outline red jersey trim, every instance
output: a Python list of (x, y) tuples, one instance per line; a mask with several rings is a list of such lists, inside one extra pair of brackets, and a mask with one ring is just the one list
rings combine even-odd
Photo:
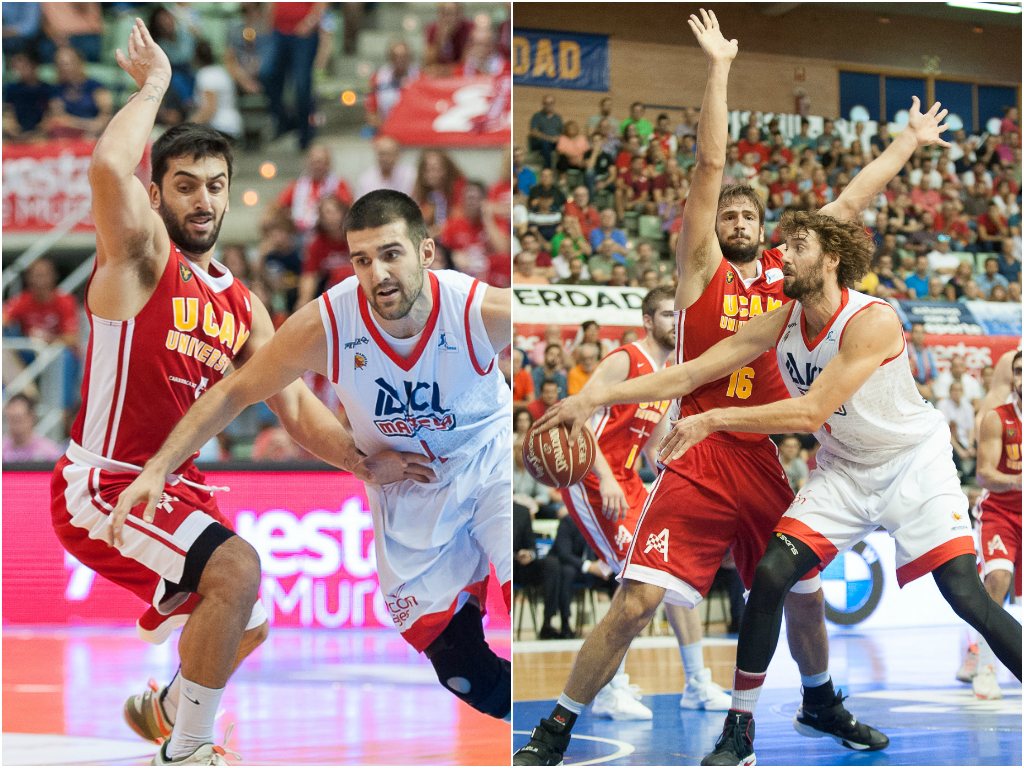
[(811, 351), (826, 337), (828, 332), (836, 320), (848, 304), (848, 288), (842, 287), (842, 294), (841, 305), (831, 317), (829, 321), (819, 333), (812, 343), (808, 339), (806, 329), (806, 314), (802, 310), (800, 323), (801, 331), (806, 348)]
[(477, 288), (480, 284), (480, 280), (474, 280), (471, 286), (466, 302), (464, 314), (465, 331), (469, 356), (475, 370), (479, 375), (484, 376), (490, 373), (493, 368), (494, 362), (492, 358), (486, 370), (482, 369), (477, 360), (473, 346), (470, 316), (471, 307), (474, 299)]
[(331, 328), (331, 337), (328, 341), (328, 345), (329, 349), (333, 346), (331, 381), (336, 384), (339, 383), (340, 375), (340, 366), (339, 359), (341, 346), (337, 323), (331, 302), (326, 293), (321, 296), (325, 304)]
[(424, 350), (433, 333), (440, 310), (440, 293), (438, 280), (433, 273), (428, 271), (432, 292), (433, 306), (429, 317), (420, 339), (408, 358), (401, 357), (388, 343), (379, 331), (370, 311), (366, 297), (362, 289), (358, 289), (358, 301), (360, 313), (364, 323), (375, 342), (378, 346), (398, 367), (407, 372), (414, 367)]
[(120, 332), (120, 337), (115, 381), (111, 399), (111, 404), (103, 446), (102, 455), (109, 457), (110, 442), (118, 410), (117, 406), (119, 399), (122, 382), (123, 365), (127, 333), (128, 321), (122, 321)]
[(790, 302), (790, 308), (786, 319), (777, 337), (775, 346), (778, 347), (783, 335), (791, 320), (793, 312), (796, 306), (796, 302)]

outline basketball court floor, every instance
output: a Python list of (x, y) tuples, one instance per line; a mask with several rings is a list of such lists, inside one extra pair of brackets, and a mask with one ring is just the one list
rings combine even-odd
[[(857, 717), (885, 732), (892, 742), (884, 752), (858, 753), (842, 748), (830, 739), (808, 739), (798, 734), (791, 725), (800, 700), (798, 671), (788, 652), (784, 635), (774, 658), (756, 712), (755, 752), (758, 765), (1022, 765), (1021, 686), (1005, 668), (997, 672), (1004, 697), (1001, 701), (978, 701), (969, 686), (954, 679), (961, 660), (963, 630), (949, 626), (911, 629), (876, 629), (868, 632), (830, 631), (830, 668), (836, 687), (851, 697), (844, 703)], [(696, 765), (712, 749), (722, 729), (724, 714), (681, 710), (677, 704), (685, 682), (674, 637), (639, 637), (627, 656), (627, 671), (644, 692), (643, 702), (653, 710), (653, 721), (627, 722), (595, 719), (586, 708), (578, 721), (565, 759), (566, 765)], [(548, 716), (568, 676), (569, 669), (582, 640), (516, 642), (514, 651), (513, 749), (522, 747), (539, 718)], [(716, 682), (729, 689), (735, 660), (735, 638), (706, 638), (705, 659)]]
[[(267, 642), (233, 676), (222, 701), (216, 731), (220, 740), (229, 724), (235, 724), (227, 748), (242, 754), (242, 764), (285, 765), (508, 765), (510, 725), (477, 713), (439, 686), (431, 664), (391, 630), (340, 630), (272, 629)], [(133, 629), (5, 629), (3, 633), (3, 719), (2, 762), (6, 765), (147, 765), (157, 748), (134, 735), (123, 721), (120, 710), (127, 695), (143, 691), (150, 676), (164, 684), (176, 670), (176, 652), (171, 642), (159, 647), (137, 640)], [(487, 634), (495, 652), (509, 659), (511, 649), (507, 630)]]

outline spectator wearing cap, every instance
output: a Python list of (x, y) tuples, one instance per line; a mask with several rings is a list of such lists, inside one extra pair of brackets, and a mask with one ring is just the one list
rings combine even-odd
[(6, 420), (8, 433), (2, 440), (2, 462), (53, 461), (61, 457), (62, 451), (57, 444), (35, 431), (36, 424), (35, 407), (33, 401), (23, 393), (17, 393), (12, 396), (4, 407), (4, 415)]
[[(3, 86), (3, 135), (5, 139), (16, 141), (28, 141), (43, 137), (43, 122), (49, 112), (51, 101), (56, 97), (56, 89), (52, 84), (41, 81), (38, 76), (38, 61), (34, 52), (28, 50), (14, 53), (8, 61), (18, 80)], [(10, 5), (23, 5), (19, 3)]]
[(999, 259), (993, 255), (985, 259), (984, 266), (984, 272), (975, 278), (979, 287), (986, 297), (989, 297), (993, 288), (1000, 285), (1005, 291), (1009, 282), (1007, 278), (1000, 273), (999, 268)]
[(539, 152), (543, 159), (543, 165), (546, 169), (551, 167), (555, 150), (563, 129), (563, 118), (555, 112), (555, 99), (553, 95), (547, 93), (542, 100), (542, 109), (531, 116), (528, 138), (528, 146), (530, 150)]
[(394, 41), (388, 47), (386, 63), (373, 73), (370, 80), (369, 89), (365, 102), (367, 124), (376, 131), (383, 125), (391, 111), (399, 102), (402, 92), (409, 84), (420, 76), (419, 67), (414, 63), (409, 45), (403, 41)]

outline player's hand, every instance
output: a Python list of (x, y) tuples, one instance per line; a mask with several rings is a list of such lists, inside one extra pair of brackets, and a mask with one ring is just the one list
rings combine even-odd
[(119, 48), (115, 54), (118, 65), (127, 72), (141, 89), (151, 76), (158, 76), (162, 81), (160, 85), (164, 90), (169, 85), (172, 72), (170, 63), (165, 53), (155, 41), (141, 19), (137, 18), (132, 29), (127, 46), (127, 56)]
[(431, 459), (421, 454), (391, 450), (386, 450), (362, 458), (352, 469), (352, 474), (362, 481), (378, 485), (382, 485), (409, 479), (427, 483), (437, 480), (435, 474), (429, 464)]
[(711, 62), (731, 62), (738, 53), (738, 43), (736, 39), (726, 40), (720, 30), (718, 21), (713, 11), (707, 11), (700, 9), (700, 18), (695, 14), (690, 15), (688, 23), (702, 49)]
[(625, 518), (628, 508), (628, 504), (623, 491), (614, 477), (608, 477), (600, 480), (599, 489), (602, 501), (602, 512), (606, 518), (613, 522), (617, 522)]
[(119, 496), (117, 504), (108, 518), (109, 531), (106, 540), (110, 546), (119, 547), (124, 544), (123, 529), (127, 518), (132, 510), (141, 505), (145, 505), (142, 515), (142, 520), (147, 523), (153, 523), (156, 507), (163, 493), (166, 481), (165, 473), (151, 469), (144, 469), (139, 475)]
[(549, 407), (539, 420), (535, 422), (533, 429), (540, 431), (552, 428), (560, 424), (564, 424), (570, 428), (570, 441), (575, 441), (579, 436), (584, 426), (596, 408), (585, 393), (580, 393), (569, 397)]
[(947, 147), (951, 147), (950, 143), (940, 138), (940, 134), (948, 128), (948, 123), (939, 125), (946, 116), (949, 110), (941, 109), (941, 103), (936, 101), (927, 113), (922, 114), (920, 110), (920, 101), (917, 96), (913, 96), (906, 130), (910, 131), (919, 146), (937, 145)]
[(680, 457), (690, 448), (703, 440), (713, 431), (705, 418), (706, 414), (701, 414), (680, 419), (673, 422), (673, 427), (661, 443), (659, 447), (659, 461), (666, 465), (670, 462)]

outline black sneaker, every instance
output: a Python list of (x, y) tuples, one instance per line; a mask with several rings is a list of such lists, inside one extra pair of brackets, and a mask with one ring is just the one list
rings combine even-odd
[(561, 765), (563, 761), (563, 755), (571, 739), (571, 733), (563, 732), (563, 725), (548, 719), (542, 719), (540, 725), (533, 730), (531, 738), (527, 745), (513, 754), (512, 766), (552, 766)]
[(757, 764), (752, 744), (755, 730), (752, 714), (730, 709), (727, 715), (723, 732), (716, 744), (716, 749), (701, 761), (700, 765), (735, 765), (748, 766)]
[(830, 737), (846, 748), (861, 751), (875, 751), (885, 749), (889, 744), (889, 739), (877, 730), (857, 720), (843, 705), (844, 697), (839, 689), (832, 704), (813, 708), (804, 703), (799, 708), (793, 722), (795, 730), (802, 735), (813, 738)]

